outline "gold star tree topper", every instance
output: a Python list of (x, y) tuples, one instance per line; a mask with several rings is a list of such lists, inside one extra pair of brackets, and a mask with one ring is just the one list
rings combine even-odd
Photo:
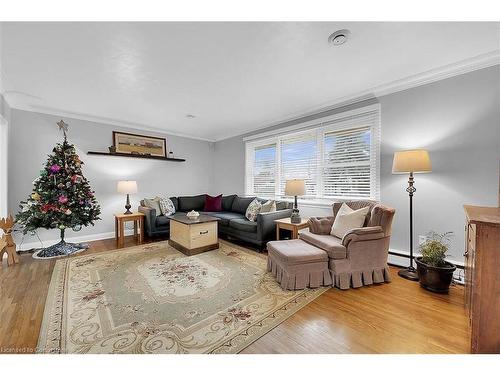
[(64, 139), (66, 139), (67, 135), (68, 128), (68, 124), (66, 123), (61, 119), (57, 124), (59, 128), (59, 130), (62, 130), (64, 135)]

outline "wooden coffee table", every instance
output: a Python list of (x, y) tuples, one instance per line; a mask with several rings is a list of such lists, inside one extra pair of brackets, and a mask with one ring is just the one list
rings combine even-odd
[(186, 255), (190, 256), (219, 248), (217, 224), (218, 218), (206, 215), (201, 215), (196, 219), (190, 219), (184, 214), (174, 214), (170, 219), (170, 235), (169, 244)]

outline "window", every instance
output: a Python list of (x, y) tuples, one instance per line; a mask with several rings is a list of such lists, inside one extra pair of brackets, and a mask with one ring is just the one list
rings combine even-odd
[(254, 148), (254, 157), (252, 173), (253, 173), (253, 193), (260, 196), (271, 196), (275, 195), (275, 180), (277, 175), (276, 172), (276, 144), (271, 144), (269, 145), (259, 146)]
[(361, 127), (361, 128), (328, 132), (324, 136), (323, 140), (324, 146), (323, 173), (323, 197), (329, 197), (347, 196), (352, 197), (370, 197), (370, 177), (371, 173), (370, 158), (370, 127)]
[(283, 197), (286, 180), (293, 179), (304, 179), (306, 183), (306, 194), (304, 199), (317, 200), (349, 199), (364, 198), (379, 199), (379, 157), (380, 151), (379, 106), (375, 105), (346, 113), (336, 115), (284, 129), (281, 133), (270, 132), (246, 138), (246, 194), (264, 197)]
[(284, 195), (286, 179), (304, 179), (306, 187), (306, 196), (316, 196), (317, 192), (317, 142), (315, 133), (306, 133), (284, 138), (280, 140), (280, 163), (279, 168), (280, 172), (279, 195)]

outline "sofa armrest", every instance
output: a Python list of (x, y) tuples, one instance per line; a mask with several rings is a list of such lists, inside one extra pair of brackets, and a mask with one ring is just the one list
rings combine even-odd
[(149, 236), (151, 236), (155, 228), (156, 218), (156, 211), (155, 209), (144, 206), (138, 206), (138, 211), (144, 214), (145, 214), (145, 229)]
[(258, 236), (261, 240), (265, 240), (273, 237), (276, 232), (276, 225), (274, 222), (274, 220), (286, 218), (290, 217), (292, 213), (292, 209), (284, 209), (273, 212), (265, 213), (259, 213), (256, 220), (257, 222), (257, 232)]
[(351, 230), (346, 233), (342, 239), (342, 244), (347, 247), (350, 242), (359, 241), (367, 241), (380, 239), (385, 237), (384, 231), (381, 226), (374, 226), (372, 227), (368, 227), (356, 228)]

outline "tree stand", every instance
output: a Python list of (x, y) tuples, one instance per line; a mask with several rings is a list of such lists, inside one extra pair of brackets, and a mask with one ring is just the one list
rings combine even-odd
[(61, 233), (61, 241), (58, 243), (48, 247), (37, 250), (33, 255), (33, 258), (42, 259), (52, 258), (66, 256), (80, 252), (85, 250), (89, 248), (89, 245), (86, 243), (71, 243), (65, 242), (64, 238), (65, 234), (65, 229), (60, 229)]

